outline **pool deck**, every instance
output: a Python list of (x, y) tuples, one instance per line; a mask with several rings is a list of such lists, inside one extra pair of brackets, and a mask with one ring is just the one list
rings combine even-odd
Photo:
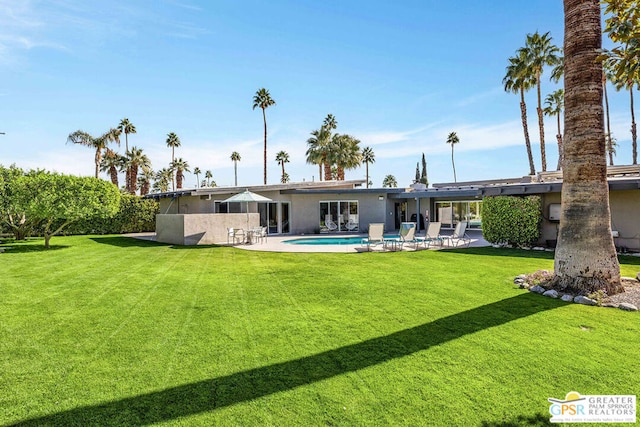
[[(360, 244), (324, 245), (308, 245), (292, 244), (282, 243), (286, 240), (302, 238), (315, 238), (356, 237), (365, 238), (368, 234), (340, 233), (327, 233), (329, 234), (289, 235), (285, 235), (269, 236), (264, 243), (246, 244), (235, 244), (233, 247), (244, 250), (262, 251), (269, 252), (290, 252), (311, 253), (315, 252), (336, 253), (350, 253), (367, 252), (367, 247)], [(492, 245), (483, 239), (481, 230), (467, 230), (467, 235), (472, 238), (470, 247), (478, 247), (488, 246)], [(133, 233), (124, 236), (155, 241), (155, 233)], [(395, 251), (383, 249), (382, 245), (371, 246), (371, 252), (383, 252), (390, 253)], [(446, 244), (442, 246), (436, 245), (431, 245), (430, 250), (451, 249)], [(416, 250), (413, 244), (405, 244), (401, 251), (414, 251)], [(441, 235), (446, 236), (451, 234), (454, 230), (443, 230)], [(426, 250), (421, 245), (418, 250)]]

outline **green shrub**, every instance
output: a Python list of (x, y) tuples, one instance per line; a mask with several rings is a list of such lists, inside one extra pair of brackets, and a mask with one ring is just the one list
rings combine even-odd
[(537, 196), (518, 197), (506, 196), (496, 196), (494, 197), (484, 197), (482, 207), (482, 226), (484, 239), (491, 243), (498, 244), (507, 244), (520, 247), (533, 245), (540, 237), (540, 226), (542, 218), (542, 211), (541, 198)]

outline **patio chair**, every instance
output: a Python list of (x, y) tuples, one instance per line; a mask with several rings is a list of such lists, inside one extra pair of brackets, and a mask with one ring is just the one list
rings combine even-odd
[(260, 243), (265, 243), (267, 239), (268, 234), (268, 230), (266, 226), (262, 226), (264, 227), (261, 227), (257, 235), (257, 239), (255, 240), (259, 240), (262, 242)]
[(384, 243), (385, 248), (398, 249), (402, 250), (404, 243), (414, 243), (417, 247), (416, 238), (415, 240), (416, 223), (410, 222), (404, 222), (400, 224), (399, 236), (395, 237), (385, 238)]
[(331, 215), (326, 215), (325, 220), (325, 226), (328, 230), (329, 231), (334, 231), (338, 229), (338, 225), (332, 220)]
[(417, 243), (422, 243), (425, 248), (429, 248), (432, 243), (442, 246), (444, 237), (440, 236), (441, 222), (430, 222), (427, 229), (425, 236), (417, 236), (416, 239)]
[(448, 236), (443, 236), (443, 239), (448, 241), (447, 245), (450, 246), (459, 247), (461, 244), (467, 247), (471, 244), (471, 238), (466, 234), (466, 230), (468, 223), (464, 221), (459, 221), (452, 235)]
[(227, 243), (230, 244), (242, 243), (244, 240), (244, 234), (242, 230), (238, 229), (231, 228), (227, 228)]
[(345, 228), (349, 231), (354, 231), (358, 229), (359, 225), (357, 221), (354, 216), (350, 215), (349, 218), (348, 222), (345, 224)]
[(375, 245), (384, 244), (384, 235), (383, 237), (384, 229), (384, 223), (370, 223), (369, 226), (368, 236), (365, 238), (363, 238), (361, 244), (367, 246), (367, 250), (370, 251), (370, 246)]

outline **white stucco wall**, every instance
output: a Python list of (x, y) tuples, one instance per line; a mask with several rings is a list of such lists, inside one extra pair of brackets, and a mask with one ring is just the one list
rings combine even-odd
[(259, 227), (259, 216), (257, 213), (241, 214), (158, 214), (156, 217), (156, 239), (160, 242), (181, 245), (226, 244), (227, 240), (228, 228), (242, 229), (255, 228)]

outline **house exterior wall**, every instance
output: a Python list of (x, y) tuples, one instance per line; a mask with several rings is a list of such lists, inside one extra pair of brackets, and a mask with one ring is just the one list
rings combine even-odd
[(240, 214), (158, 214), (156, 217), (156, 240), (160, 242), (181, 245), (223, 244), (227, 244), (227, 228), (241, 229), (256, 228), (259, 226), (259, 215), (256, 213), (242, 213)]

